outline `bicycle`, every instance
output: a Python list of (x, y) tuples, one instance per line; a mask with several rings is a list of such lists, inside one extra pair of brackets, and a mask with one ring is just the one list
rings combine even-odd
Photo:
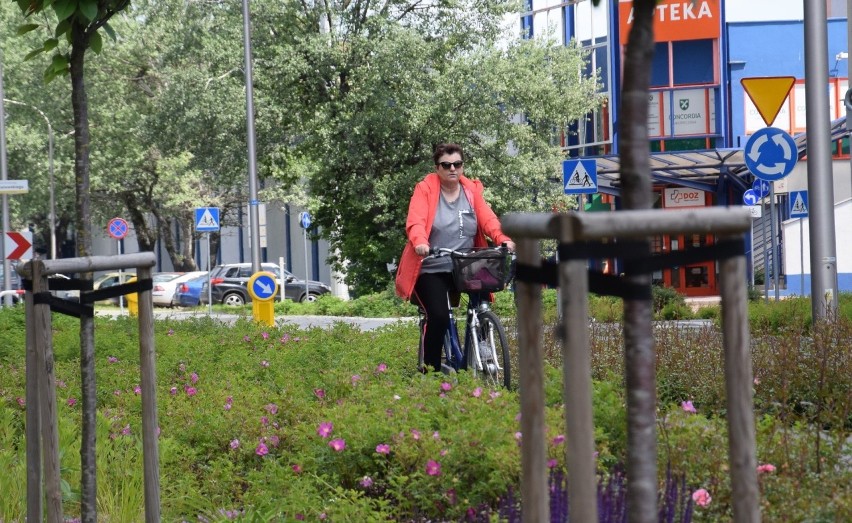
[[(509, 388), (511, 381), (511, 367), (508, 343), (504, 327), (495, 313), (490, 310), (491, 293), (502, 291), (511, 280), (514, 256), (505, 246), (479, 249), (464, 252), (441, 248), (432, 248), (427, 258), (450, 256), (453, 262), (453, 275), (457, 290), (468, 295), (464, 344), (461, 346), (454, 310), (460, 306), (460, 300), (454, 301), (448, 293), (450, 322), (444, 341), (442, 356), (442, 372), (447, 373), (466, 369), (489, 384)], [(420, 340), (418, 369), (424, 369), (424, 348)], [(420, 327), (422, 332), (425, 321), (425, 311), (420, 308)]]

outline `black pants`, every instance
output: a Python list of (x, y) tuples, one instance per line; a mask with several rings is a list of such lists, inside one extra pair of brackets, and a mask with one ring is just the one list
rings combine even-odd
[(448, 293), (456, 291), (451, 273), (445, 272), (443, 273), (423, 273), (417, 279), (411, 299), (412, 303), (421, 307), (425, 310), (425, 324), (421, 334), (421, 342), (424, 352), (424, 363), (437, 371), (441, 371), (441, 359), (444, 336), (449, 326), (449, 310)]

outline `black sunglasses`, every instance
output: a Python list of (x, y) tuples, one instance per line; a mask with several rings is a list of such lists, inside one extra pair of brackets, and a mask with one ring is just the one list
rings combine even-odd
[(451, 166), (452, 166), (458, 169), (462, 167), (464, 163), (463, 161), (457, 161), (455, 162), (439, 162), (438, 165), (440, 165), (443, 169), (448, 170), (449, 170)]

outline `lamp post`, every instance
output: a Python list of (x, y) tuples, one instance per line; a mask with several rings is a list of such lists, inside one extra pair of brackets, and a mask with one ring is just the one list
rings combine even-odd
[(54, 134), (52, 125), (50, 121), (43, 111), (32, 105), (26, 103), (3, 98), (3, 102), (30, 108), (34, 110), (42, 116), (46, 123), (48, 128), (48, 145), (49, 167), (49, 218), (50, 240), (50, 253), (51, 259), (56, 259), (56, 240), (55, 221), (56, 217), (55, 210), (55, 202), (54, 165)]

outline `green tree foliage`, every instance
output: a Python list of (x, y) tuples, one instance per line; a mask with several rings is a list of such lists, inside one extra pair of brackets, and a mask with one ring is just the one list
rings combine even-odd
[(390, 1), (335, 1), (310, 3), (290, 0), (262, 3), (253, 24), (259, 87), (259, 126), (272, 144), (262, 171), (289, 186), (307, 183), (318, 229), (336, 251), (333, 262), (347, 262), (348, 281), (358, 293), (383, 288), (388, 277), (384, 264), (400, 254), (405, 241), (404, 222), (412, 186), (433, 168), (430, 154), (435, 144), (452, 140), (465, 146), (468, 175), (484, 180), (494, 211), (548, 209), (563, 191), (556, 178), (562, 157), (557, 132), (599, 103), (594, 80), (583, 76), (584, 60), (577, 48), (554, 45), (550, 42), (503, 39), (503, 18), (515, 6), (514, 2), (492, 0)]

